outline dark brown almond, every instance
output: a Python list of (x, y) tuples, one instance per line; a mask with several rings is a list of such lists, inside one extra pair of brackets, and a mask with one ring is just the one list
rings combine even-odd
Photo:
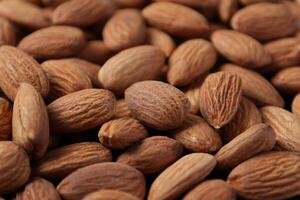
[(13, 108), (10, 102), (4, 98), (0, 97), (0, 134), (0, 141), (5, 140), (9, 140), (11, 136), (12, 128), (12, 112)]
[(0, 17), (0, 46), (5, 45), (9, 45), (14, 46), (16, 44), (17, 40), (18, 29), (17, 28), (12, 22), (7, 19), (3, 17)]

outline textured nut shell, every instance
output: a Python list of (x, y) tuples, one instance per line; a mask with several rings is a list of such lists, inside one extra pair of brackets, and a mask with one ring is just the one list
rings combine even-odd
[(15, 98), (17, 91), (19, 87), (22, 82), (28, 83), (34, 86), (40, 93), (44, 97), (48, 96), (49, 86), (49, 82), (46, 73), (42, 69), (38, 63), (32, 57), (20, 50), (16, 48), (9, 46), (2, 46), (0, 49), (0, 86), (2, 90), (6, 95), (6, 96), (12, 100)]
[(147, 44), (149, 44), (157, 47), (162, 50), (165, 54), (166, 57), (169, 57), (175, 48), (176, 46), (175, 42), (171, 36), (164, 32), (158, 29), (154, 28), (148, 28), (147, 31)]
[(200, 105), (200, 110), (203, 116), (209, 124), (218, 129), (229, 123), (232, 119), (238, 110), (241, 99), (242, 91), (242, 83), (240, 77), (232, 73), (226, 72), (218, 72), (208, 75), (202, 85), (199, 99)]
[(228, 183), (232, 186), (239, 196), (249, 199), (267, 199), (274, 200), (287, 199), (290, 197), (296, 196), (300, 194), (300, 156), (291, 152), (272, 152), (264, 154), (252, 158), (244, 162), (231, 171), (228, 177)]
[(171, 132), (171, 136), (177, 140), (179, 142), (188, 150), (192, 152), (211, 153), (215, 152), (221, 148), (222, 144), (222, 140), (219, 134), (211, 127), (208, 124), (205, 120), (200, 117), (196, 115), (189, 114), (186, 118), (182, 126), (175, 130)]
[(181, 86), (188, 85), (200, 76), (209, 71), (213, 67), (216, 62), (217, 58), (217, 53), (215, 49), (211, 43), (205, 40), (201, 39), (195, 39), (191, 40), (188, 40), (183, 43), (177, 48), (175, 50), (172, 54), (169, 60), (169, 69), (167, 75), (168, 82), (173, 85), (177, 86)]
[(238, 11), (239, 7), (239, 1), (237, 0), (219, 0), (218, 5), (218, 11), (219, 17), (223, 23), (229, 23), (233, 15)]
[(300, 67), (298, 66), (296, 67), (291, 67), (284, 69), (280, 71), (273, 77), (271, 81), (272, 83), (275, 87), (276, 88), (283, 93), (294, 94), (300, 93), (300, 79), (299, 81), (300, 73)]
[(130, 117), (131, 117), (131, 114), (129, 109), (125, 101), (125, 99), (119, 99), (118, 101), (117, 99), (115, 113), (113, 117), (114, 118)]
[(111, 190), (105, 189), (107, 190), (99, 190), (91, 193), (85, 196), (82, 200), (141, 200), (141, 199), (129, 193), (116, 190)]
[(93, 142), (83, 142), (81, 143), (77, 143), (57, 148), (50, 151), (46, 153), (44, 157), (36, 161), (33, 167), (33, 171), (34, 175), (44, 177), (51, 180), (57, 180), (62, 179), (69, 174), (77, 169), (90, 165), (103, 162), (108, 162), (112, 161), (112, 156), (110, 150), (106, 148), (99, 143)]
[(11, 103), (7, 100), (1, 97), (0, 98), (0, 135), (0, 141), (3, 140), (7, 140), (10, 138), (12, 129), (12, 111), (13, 109)]
[(190, 105), (189, 101), (181, 91), (174, 87), (168, 84), (162, 82), (156, 81), (142, 81), (134, 84), (126, 90), (125, 95), (125, 99), (126, 103), (130, 110), (131, 114), (144, 124), (152, 128), (159, 130), (167, 130), (174, 129), (180, 126), (183, 122), (189, 110)]
[(291, 107), (292, 112), (298, 119), (299, 121), (300, 119), (300, 94), (299, 94), (295, 96), (292, 103), (292, 109)]
[(5, 45), (10, 45), (14, 46), (16, 44), (17, 38), (18, 29), (17, 28), (14, 24), (5, 18), (4, 17), (0, 17), (0, 46)]
[(72, 173), (60, 182), (57, 189), (62, 197), (67, 200), (74, 200), (82, 198), (89, 193), (102, 189), (112, 189), (127, 192), (140, 198), (144, 198), (145, 192), (145, 180), (143, 175), (137, 170), (129, 166), (123, 164), (117, 163), (107, 162), (105, 163), (95, 164), (80, 169)]
[(139, 143), (138, 143), (127, 150), (122, 154), (118, 157), (117, 162), (121, 163), (126, 164), (135, 168), (145, 174), (152, 174), (160, 172), (180, 158), (183, 154), (183, 149), (181, 145), (177, 141), (167, 137), (163, 136), (154, 136), (145, 139)]
[(177, 161), (160, 174), (155, 180), (151, 186), (148, 197), (148, 200), (167, 200), (176, 199), (187, 191), (191, 189), (203, 180), (214, 168), (216, 164), (216, 161), (213, 156), (209, 154), (199, 153), (193, 153), (183, 157)]
[(0, 141), (0, 194), (11, 193), (9, 192), (14, 192), (19, 188), (26, 183), (30, 175), (30, 162), (28, 157), (25, 151), (19, 146), (18, 146), (12, 142), (8, 141)]
[(91, 129), (101, 125), (102, 124), (107, 121), (113, 116), (115, 108), (115, 99), (114, 95), (110, 92), (106, 90), (100, 89), (87, 89), (69, 94), (58, 99), (53, 102), (47, 107), (51, 126), (50, 127), (52, 132), (65, 132), (67, 133), (78, 132)]

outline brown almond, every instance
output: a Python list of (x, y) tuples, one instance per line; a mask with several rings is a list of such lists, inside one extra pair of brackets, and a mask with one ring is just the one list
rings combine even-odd
[(91, 193), (85, 196), (82, 200), (141, 200), (141, 199), (129, 193), (116, 190), (111, 190), (106, 189), (102, 190), (99, 190)]
[(186, 192), (188, 191), (205, 179), (205, 177), (209, 175), (214, 168), (216, 164), (216, 160), (213, 156), (209, 154), (199, 153), (193, 153), (183, 157), (177, 161), (161, 173), (155, 180), (152, 184), (148, 196), (148, 200), (163, 200), (176, 199)]
[(300, 120), (300, 94), (299, 94), (295, 96), (293, 100), (292, 105), (291, 104), (292, 108), (291, 109), (293, 114)]
[(203, 116), (209, 124), (218, 129), (224, 126), (230, 122), (233, 118), (238, 110), (241, 99), (242, 91), (242, 83), (240, 77), (232, 73), (228, 72), (219, 72), (208, 75), (202, 85), (199, 99), (200, 105), (200, 110)]
[(248, 199), (270, 199), (268, 200), (287, 199), (296, 196), (300, 194), (300, 156), (291, 152), (269, 152), (252, 158), (244, 162), (232, 170), (228, 177), (227, 181), (241, 197)]
[(211, 179), (213, 180), (208, 180), (201, 183), (192, 190), (189, 192), (184, 196), (183, 200), (217, 200), (215, 199), (222, 200), (234, 200), (236, 199), (236, 195), (234, 191), (230, 186), (229, 184), (224, 181), (220, 179)]
[(247, 35), (236, 31), (228, 30), (221, 30), (215, 31), (212, 35), (212, 41), (219, 53), (220, 53), (226, 58), (232, 62), (247, 68), (254, 69), (262, 67), (267, 65), (271, 63), (271, 57), (269, 54), (259, 42)]
[(183, 43), (177, 48), (175, 50), (172, 54), (169, 60), (169, 69), (167, 75), (168, 82), (176, 86), (181, 86), (188, 85), (200, 76), (209, 71), (213, 67), (216, 62), (217, 58), (217, 53), (215, 49), (211, 43), (205, 40), (201, 39), (194, 39), (192, 40), (188, 40)]
[(0, 46), (5, 45), (9, 45), (14, 46), (16, 44), (17, 40), (17, 36), (18, 30), (16, 26), (11, 22), (7, 19), (3, 17), (0, 17)]
[(84, 167), (72, 173), (60, 182), (57, 189), (61, 196), (66, 200), (74, 200), (83, 198), (86, 195), (97, 190), (104, 189), (109, 189), (118, 190), (129, 193), (140, 198), (144, 198), (145, 192), (145, 180), (143, 174), (137, 170), (127, 165), (111, 162), (104, 163), (96, 164)]
[(114, 95), (110, 92), (106, 90), (100, 89), (86, 89), (84, 90), (78, 91), (64, 96), (54, 101), (47, 107), (49, 116), (50, 124), (50, 130), (56, 133), (58, 132), (71, 133), (78, 132), (91, 129), (101, 125), (102, 124), (107, 121), (113, 116), (115, 108), (115, 99)]
[(221, 71), (225, 71), (237, 74), (240, 78), (242, 81), (242, 85), (243, 95), (248, 98), (252, 100), (253, 100), (253, 102), (260, 106), (268, 105), (272, 105), (282, 107), (284, 106), (284, 101), (283, 99), (276, 89), (272, 86), (268, 80), (258, 73), (250, 70), (245, 69), (236, 65), (230, 64), (226, 64), (221, 67)]
[(298, 66), (294, 67), (291, 67), (284, 69), (280, 71), (272, 78), (271, 82), (275, 87), (276, 88), (283, 93), (288, 94), (295, 94), (300, 93), (300, 82), (299, 78), (300, 74), (300, 67)]
[(152, 26), (167, 32), (173, 35), (187, 38), (198, 37), (209, 31), (209, 26), (207, 21), (204, 16), (192, 9), (188, 7), (178, 4), (167, 2), (156, 2), (158, 3), (153, 3), (149, 5), (143, 9), (142, 13), (147, 22)]
[(99, 139), (102, 144), (107, 147), (113, 149), (124, 149), (141, 140), (142, 140), (148, 136), (148, 133), (144, 126), (137, 121), (136, 119), (128, 117), (123, 117), (125, 118), (121, 118), (109, 121), (103, 124), (98, 134)]
[(153, 0), (156, 1), (162, 1), (173, 2), (179, 4), (180, 4), (191, 7), (196, 9), (200, 9), (202, 11), (206, 10), (210, 10), (211, 12), (211, 9), (216, 7), (216, 2), (213, 0), (203, 0), (199, 1), (191, 0)]
[(22, 82), (28, 83), (34, 86), (40, 93), (44, 97), (48, 96), (49, 87), (49, 83), (48, 78), (46, 74), (42, 69), (37, 61), (27, 54), (20, 50), (16, 48), (9, 46), (2, 46), (0, 49), (0, 86), (2, 90), (6, 95), (9, 99), (14, 100), (16, 94), (19, 87)]
[(103, 86), (108, 89), (118, 94), (122, 94), (128, 87), (134, 83), (145, 80), (149, 80), (157, 78), (161, 72), (164, 65), (165, 59), (164, 53), (159, 49), (155, 47), (148, 45), (140, 46), (127, 49), (119, 53), (111, 58), (104, 64), (99, 73), (99, 79)]
[(215, 152), (221, 148), (222, 144), (222, 140), (219, 134), (211, 127), (209, 125), (205, 120), (200, 117), (196, 115), (189, 114), (186, 118), (182, 126), (177, 129), (173, 131), (171, 131), (171, 136), (177, 140), (179, 142), (188, 150), (192, 152), (211, 153)]
[(31, 172), (30, 167), (30, 162), (28, 157), (26, 153), (21, 147), (10, 141), (0, 141), (0, 194), (4, 194), (12, 192), (14, 192), (19, 188), (26, 183), (29, 177)]
[(296, 31), (297, 27), (296, 21), (294, 17), (287, 7), (281, 4), (265, 3), (259, 3), (252, 5), (248, 6), (236, 12), (231, 21), (231, 25), (234, 30), (247, 34), (258, 40), (270, 40), (279, 38), (287, 36), (292, 34)]
[(143, 81), (134, 84), (126, 90), (125, 95), (125, 99), (126, 103), (130, 110), (131, 114), (144, 124), (152, 128), (159, 130), (167, 130), (174, 129), (180, 126), (183, 122), (185, 118), (188, 113), (190, 104), (189, 101), (182, 92), (178, 89), (168, 84), (162, 82), (156, 81)]
[(132, 47), (144, 44), (146, 39), (147, 33), (146, 25), (141, 14), (139, 10), (133, 9), (121, 9), (114, 14), (108, 21), (105, 25), (103, 31), (103, 40), (106, 46), (113, 51), (117, 52)]
[(33, 171), (34, 175), (44, 177), (51, 180), (60, 180), (62, 179), (72, 172), (80, 168), (94, 164), (104, 162), (112, 162), (112, 156), (110, 150), (106, 148), (99, 143), (93, 142), (83, 142), (81, 143), (77, 143), (57, 148), (47, 152), (45, 156), (35, 162), (33, 166)]
[(118, 100), (117, 100), (116, 104), (115, 108), (116, 106), (114, 117), (114, 118), (118, 119), (117, 118), (127, 117), (131, 117), (131, 114), (129, 109), (125, 101), (125, 99), (120, 99)]
[(42, 5), (55, 7), (65, 2), (70, 1), (68, 0), (39, 0), (44, 4)]
[(177, 141), (167, 137), (163, 136), (154, 136), (145, 139), (139, 143), (138, 143), (127, 150), (118, 157), (117, 162), (121, 163), (126, 164), (135, 168), (142, 172), (144, 174), (151, 174), (158, 173), (162, 171), (170, 165), (179, 159), (183, 154), (183, 149), (181, 145)]
[(13, 110), (12, 106), (10, 102), (4, 98), (0, 97), (0, 134), (0, 141), (5, 140), (9, 140), (11, 136), (12, 128), (12, 110)]
[(218, 3), (218, 11), (219, 17), (223, 23), (229, 23), (233, 15), (237, 12), (239, 8), (239, 4), (238, 0), (219, 0)]
[(239, 0), (241, 4), (245, 5), (256, 4), (254, 3), (268, 2), (274, 2), (274, 3), (279, 1), (277, 0)]
[(276, 142), (277, 140), (276, 148), (283, 150), (290, 151), (300, 152), (300, 121), (290, 112), (284, 109), (278, 107), (272, 106), (267, 106), (260, 109), (263, 119), (264, 122), (272, 127), (276, 134)]
[(84, 47), (85, 41), (83, 32), (79, 29), (74, 27), (66, 26), (53, 26), (41, 29), (40, 29), (28, 35), (21, 40), (18, 46), (21, 49), (36, 58), (42, 60), (47, 59), (68, 57), (72, 56), (78, 53)]
[(146, 4), (147, 0), (117, 0), (118, 4), (122, 7), (137, 8), (139, 8)]

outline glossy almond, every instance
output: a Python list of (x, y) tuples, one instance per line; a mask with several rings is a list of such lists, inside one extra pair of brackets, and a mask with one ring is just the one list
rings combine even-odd
[(221, 71), (224, 71), (234, 73), (238, 75), (242, 81), (242, 85), (243, 95), (251, 100), (260, 106), (267, 105), (272, 105), (282, 107), (284, 106), (284, 101), (280, 94), (278, 92), (270, 83), (270, 82), (261, 75), (259, 73), (239, 67), (240, 66), (230, 64), (226, 64), (221, 67)]
[(153, 3), (149, 5), (143, 9), (142, 13), (147, 22), (152, 26), (167, 32), (173, 35), (187, 38), (200, 36), (209, 31), (209, 26), (207, 21), (204, 16), (192, 9), (188, 7), (178, 4), (167, 2), (156, 2), (158, 3)]
[(293, 94), (295, 94), (300, 93), (300, 82), (299, 78), (300, 74), (300, 67), (298, 66), (296, 67), (291, 67), (284, 69), (280, 71), (273, 77), (271, 81), (274, 86), (280, 91), (284, 93)]
[(192, 152), (211, 153), (215, 152), (221, 148), (222, 144), (222, 140), (219, 134), (211, 127), (209, 125), (205, 120), (200, 117), (196, 115), (189, 114), (186, 118), (182, 126), (177, 129), (173, 131), (171, 131), (171, 136), (177, 140), (179, 142), (188, 150)]
[(188, 40), (183, 43), (177, 48), (175, 50), (172, 54), (169, 60), (169, 69), (167, 75), (168, 82), (173, 85), (178, 86), (183, 86), (189, 84), (212, 68), (216, 62), (217, 58), (217, 53), (215, 49), (211, 43), (205, 40), (201, 39), (195, 39), (191, 40)]
[(245, 34), (230, 30), (221, 30), (215, 31), (212, 35), (212, 41), (219, 53), (220, 53), (226, 58), (232, 62), (247, 68), (254, 69), (270, 64), (272, 60), (270, 55), (264, 48), (260, 43), (251, 37)]
[(292, 102), (292, 106), (291, 104), (292, 108), (291, 109), (293, 114), (300, 120), (300, 94), (299, 94), (295, 96)]
[(183, 122), (185, 118), (188, 113), (190, 104), (189, 101), (181, 91), (174, 87), (168, 84), (162, 82), (156, 81), (143, 81), (134, 84), (126, 90), (125, 95), (125, 100), (130, 110), (131, 114), (144, 124), (152, 128), (159, 130), (168, 130), (176, 128), (180, 126)]
[(148, 200), (167, 200), (176, 199), (191, 189), (205, 179), (206, 176), (210, 174), (210, 173), (214, 168), (216, 164), (216, 161), (212, 155), (201, 153), (195, 153), (184, 156), (173, 164), (160, 174), (155, 180), (151, 186), (148, 197)]
[(78, 132), (91, 129), (101, 125), (102, 124), (107, 121), (113, 116), (115, 108), (115, 100), (114, 95), (110, 92), (106, 90), (100, 89), (86, 89), (66, 95), (58, 99), (53, 102), (47, 107), (49, 116), (50, 124), (51, 131), (56, 132), (54, 133), (61, 132), (69, 133)]
[(89, 193), (102, 189), (109, 189), (118, 190), (122, 191), (127, 192), (140, 198), (144, 198), (145, 192), (145, 181), (144, 177), (141, 172), (127, 165), (122, 164), (118, 163), (107, 162), (105, 163), (95, 164), (80, 169), (72, 173), (60, 182), (57, 189), (61, 196), (66, 200), (74, 200), (82, 198)]
[(27, 182), (31, 172), (30, 167), (30, 162), (28, 157), (25, 151), (21, 147), (10, 141), (0, 141), (0, 194), (4, 194), (12, 192), (14, 192)]
[(276, 134), (276, 139), (277, 141), (276, 148), (283, 150), (291, 151), (300, 152), (300, 121), (290, 112), (284, 109), (278, 107), (272, 106), (267, 106), (260, 109), (263, 119), (264, 122), (272, 127)]
[(12, 110), (13, 110), (12, 106), (10, 102), (4, 98), (0, 97), (0, 134), (0, 141), (5, 140), (6, 140), (10, 139), (12, 128)]
[(238, 194), (240, 196), (247, 199), (267, 199), (272, 200), (287, 199), (296, 196), (300, 194), (300, 156), (291, 152), (272, 152), (264, 154), (252, 158), (244, 162), (238, 166), (229, 174), (227, 182), (231, 185)]
[(3, 17), (0, 17), (0, 46), (5, 45), (10, 45), (14, 46), (16, 44), (17, 38), (18, 29), (17, 28), (12, 22)]
[(33, 166), (33, 171), (34, 175), (46, 178), (52, 180), (58, 180), (62, 179), (69, 174), (74, 171), (80, 168), (94, 164), (104, 162), (108, 162), (112, 161), (112, 156), (110, 150), (106, 148), (99, 143), (93, 142), (83, 142), (81, 143), (77, 143), (57, 148), (47, 152), (45, 156), (35, 162)]
[(42, 69), (37, 61), (35, 61), (32, 57), (20, 50), (16, 48), (9, 46), (2, 46), (0, 49), (0, 86), (2, 90), (6, 95), (6, 96), (12, 100), (15, 98), (17, 91), (19, 87), (22, 82), (28, 83), (34, 86), (41, 94), (44, 98), (48, 95), (49, 87), (49, 82), (46, 73)]
[(52, 26), (46, 28), (40, 29), (28, 35), (21, 40), (18, 46), (21, 49), (36, 58), (41, 60), (46, 59), (58, 58), (69, 57), (74, 55), (78, 53), (83, 47), (85, 43), (84, 33), (79, 29), (74, 27), (66, 26)]
[(111, 190), (106, 189), (102, 190), (99, 190), (91, 193), (85, 196), (82, 200), (141, 200), (141, 199), (129, 193), (116, 190)]
[(233, 17), (231, 21), (231, 25), (234, 30), (247, 34), (258, 40), (270, 40), (287, 36), (292, 34), (296, 31), (297, 27), (296, 21), (294, 17), (287, 7), (281, 4), (265, 3), (260, 3), (248, 6), (238, 11)]
[(165, 59), (164, 53), (159, 49), (149, 45), (144, 46), (140, 46), (127, 49), (119, 53), (111, 58), (104, 64), (99, 73), (99, 79), (103, 86), (108, 89), (118, 94), (122, 94), (129, 86), (136, 82), (145, 80), (149, 80), (157, 78), (161, 71), (164, 65)]
[(117, 162), (121, 163), (126, 164), (135, 168), (145, 174), (151, 174), (158, 173), (162, 171), (167, 167), (179, 159), (183, 154), (183, 149), (181, 145), (177, 141), (167, 137), (163, 136), (154, 136), (145, 139), (139, 143), (138, 143), (127, 150), (118, 157)]
[(202, 116), (206, 119), (209, 124), (218, 129), (224, 126), (230, 122), (233, 118), (237, 111), (241, 100), (242, 90), (242, 83), (240, 77), (232, 73), (228, 72), (219, 72), (208, 75), (202, 85), (200, 95), (199, 101), (200, 105), (200, 109)]
[(239, 0), (219, 0), (218, 3), (218, 11), (219, 17), (223, 23), (229, 23), (233, 15), (238, 11), (239, 7)]

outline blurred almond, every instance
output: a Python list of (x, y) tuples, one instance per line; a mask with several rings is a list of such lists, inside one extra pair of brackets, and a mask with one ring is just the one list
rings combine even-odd
[(129, 109), (125, 101), (125, 99), (119, 99), (118, 101), (117, 99), (115, 112), (114, 117), (115, 118), (130, 117), (131, 117), (131, 114)]
[(256, 4), (254, 3), (268, 2), (274, 2), (274, 3), (279, 1), (277, 0), (239, 0), (241, 4), (245, 5)]
[(104, 189), (103, 190), (99, 190), (91, 193), (85, 196), (82, 200), (141, 200), (141, 199), (129, 193), (116, 190), (112, 190)]
[(147, 0), (117, 0), (118, 4), (122, 7), (138, 8), (139, 8), (146, 4)]
[(229, 23), (231, 19), (234, 14), (239, 8), (239, 4), (238, 0), (219, 0), (218, 3), (218, 11), (219, 17), (223, 23)]
[(300, 93), (300, 82), (299, 78), (300, 74), (300, 67), (298, 66), (296, 67), (291, 67), (284, 69), (280, 71), (273, 77), (271, 81), (274, 86), (280, 91), (284, 93), (293, 94), (295, 94)]
[(59, 5), (65, 2), (69, 1), (71, 0), (39, 0), (42, 1), (43, 5), (48, 6), (53, 6), (54, 7)]
[(11, 22), (5, 18), (4, 17), (0, 17), (0, 46), (5, 45), (9, 45), (14, 46), (16, 44), (17, 40), (17, 36), (18, 30), (16, 26)]
[(11, 136), (12, 128), (12, 110), (13, 110), (12, 106), (10, 102), (4, 98), (0, 97), (0, 134), (0, 141), (5, 140), (9, 140)]
[(299, 94), (295, 96), (292, 102), (292, 106), (291, 104), (292, 108), (291, 109), (293, 114), (298, 118), (299, 121), (300, 119), (300, 96)]

